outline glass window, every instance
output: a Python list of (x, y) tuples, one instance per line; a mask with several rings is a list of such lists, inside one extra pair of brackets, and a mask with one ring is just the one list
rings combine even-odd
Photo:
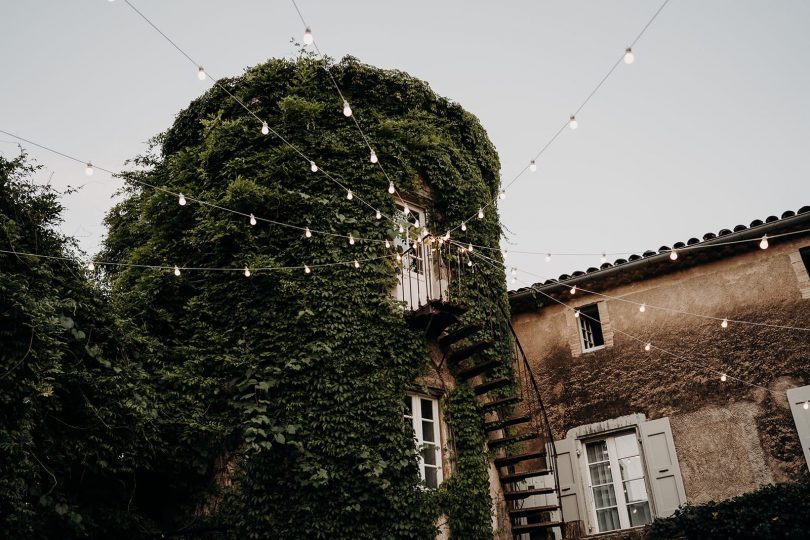
[(597, 349), (604, 346), (604, 340), (598, 306), (596, 303), (580, 308), (578, 317), (581, 342), (583, 352)]
[(625, 528), (644, 525), (651, 521), (651, 515), (643, 465), (635, 432), (630, 432), (586, 443), (586, 455), (592, 494), (592, 502), (599, 533)]
[(417, 449), (420, 474), (426, 485), (431, 488), (436, 488), (443, 481), (438, 413), (438, 400), (419, 396), (407, 395), (405, 399), (405, 419), (413, 428), (415, 443)]
[(421, 242), (416, 243), (416, 239), (421, 239), (426, 231), (425, 226), (425, 218), (424, 211), (418, 208), (409, 205), (407, 215), (405, 212), (404, 204), (398, 203), (395, 205), (394, 218), (395, 223), (402, 227), (402, 231), (398, 233), (394, 240), (394, 245), (402, 250), (403, 254), (403, 268), (422, 275), (424, 270), (423, 251), (423, 246)]

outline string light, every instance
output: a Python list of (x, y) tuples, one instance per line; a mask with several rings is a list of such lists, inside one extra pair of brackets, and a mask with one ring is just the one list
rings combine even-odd
[(535, 160), (531, 160), (530, 162), (529, 169), (532, 172), (536, 172), (537, 168), (537, 166)]
[(265, 135), (269, 134), (269, 127), (266, 121), (264, 121), (262, 122), (261, 133)]
[(390, 248), (391, 246), (391, 244), (389, 240), (387, 238), (385, 241), (385, 246), (386, 248)]
[(499, 199), (501, 200), (505, 200), (506, 196), (506, 192), (505, 190), (501, 190), (499, 194)]
[(203, 67), (199, 65), (197, 75), (199, 80), (205, 80), (207, 76), (205, 71)]
[(85, 174), (88, 176), (92, 176), (94, 173), (94, 168), (91, 162), (87, 162), (85, 170)]
[(378, 162), (378, 158), (374, 150), (371, 150), (370, 153), (370, 162), (375, 164)]
[(304, 44), (309, 45), (313, 43), (313, 36), (310, 28), (306, 27), (304, 34), (303, 39)]
[(474, 249), (472, 244), (470, 243), (467, 248), (468, 251), (470, 252), (474, 251), (472, 250)]
[(350, 233), (348, 240), (350, 245), (354, 245), (355, 243), (355, 239), (354, 239), (352, 234)]
[(417, 217), (414, 221), (413, 226), (418, 229), (420, 226), (420, 222), (418, 218)]
[(674, 261), (678, 259), (678, 255), (677, 250), (673, 249), (670, 253), (670, 256), (669, 256), (672, 261)]
[(304, 270), (305, 274), (309, 274), (311, 273), (311, 269), (305, 263), (304, 268)]
[(343, 112), (344, 116), (349, 117), (353, 116), (352, 115), (352, 110), (347, 100), (344, 99), (343, 104)]
[(315, 162), (311, 160), (310, 163), (310, 168), (313, 173), (318, 171), (318, 167)]
[(642, 303), (639, 307), (639, 311), (643, 313), (644, 312), (646, 311), (646, 304)]
[(391, 181), (389, 182), (388, 193), (390, 194), (394, 194), (395, 192), (395, 187), (393, 181)]
[(466, 231), (467, 229), (466, 223), (463, 221), (462, 220), (460, 228), (462, 231)]
[(722, 373), (720, 377), (720, 381), (722, 382), (726, 382), (727, 381), (727, 377), (726, 373)]
[(176, 276), (180, 276), (181, 274), (181, 272), (178, 266), (175, 265), (173, 271), (174, 275)]
[(633, 54), (631, 47), (627, 47), (624, 56), (624, 63), (629, 65), (633, 63), (634, 61), (634, 52)]
[(91, 271), (91, 272), (95, 270), (95, 266), (93, 261), (89, 261), (86, 266), (87, 270)]
[(403, 261), (402, 260), (402, 258), (400, 254), (398, 252), (396, 255), (396, 260), (399, 262)]
[(251, 273), (248, 267), (246, 266), (244, 269), (244, 276), (246, 277), (250, 277), (251, 275)]
[(573, 295), (576, 293), (577, 289), (576, 285), (574, 285), (574, 286), (570, 288), (570, 294)]
[(312, 234), (309, 228), (307, 226), (305, 229), (305, 237), (307, 238), (311, 238), (312, 236)]
[(767, 234), (762, 237), (761, 243), (760, 241), (759, 246), (759, 247), (764, 250), (768, 248), (769, 244)]
[(360, 264), (358, 260), (356, 258), (354, 261), (354, 267), (357, 268), (355, 269), (360, 268)]
[(600, 258), (600, 263), (603, 264), (607, 262), (607, 258), (605, 253), (603, 253)]
[(569, 120), (569, 125), (570, 129), (574, 130), (577, 129), (578, 125), (578, 121), (576, 120), (575, 116), (572, 115)]
[(651, 342), (650, 344), (649, 342), (645, 344), (644, 349), (644, 350), (648, 352), (650, 351), (652, 347)]
[(186, 199), (183, 193), (180, 193), (178, 198), (178, 202), (180, 206), (185, 206), (187, 203)]
[(483, 219), (484, 217), (484, 213), (483, 208), (479, 208), (478, 215), (478, 219)]
[(443, 237), (444, 242), (445, 241), (448, 241), (450, 238), (450, 231), (447, 231)]
[(257, 223), (257, 221), (254, 215), (251, 212), (249, 222), (251, 226), (255, 226)]
[(728, 320), (724, 318), (721, 323), (721, 327), (723, 328), (727, 328), (728, 326)]
[(810, 409), (810, 401), (805, 401), (805, 403), (803, 405), (803, 409), (806, 410)]
[(574, 316), (575, 318), (579, 318), (580, 316), (580, 312), (577, 308), (577, 310), (575, 310)]
[(353, 194), (351, 190), (347, 190), (347, 194), (346, 198), (349, 200), (352, 200), (353, 198)]
[(550, 253), (547, 253), (545, 257), (545, 262), (547, 263), (551, 261), (552, 259), (552, 257)]
[(471, 259), (468, 259), (468, 261), (467, 266), (471, 267), (473, 264)]
[(404, 204), (404, 206), (403, 211), (405, 215), (409, 215), (411, 211), (408, 205), (406, 204)]
[(399, 234), (400, 233), (404, 233), (404, 228), (402, 224), (400, 223), (398, 227)]
[(375, 216), (377, 220), (381, 219), (382, 215), (380, 211), (378, 210), (376, 210), (376, 212)]

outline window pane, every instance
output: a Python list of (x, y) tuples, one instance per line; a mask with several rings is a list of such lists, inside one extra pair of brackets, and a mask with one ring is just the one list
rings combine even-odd
[(588, 443), (586, 447), (588, 459), (588, 463), (595, 463), (609, 460), (608, 459), (608, 453), (606, 441), (598, 441), (596, 442)]
[(620, 459), (628, 457), (635, 456), (639, 454), (635, 433), (630, 433), (615, 437), (615, 442), (617, 453), (617, 458)]
[(618, 511), (615, 507), (610, 509), (602, 510), (597, 510), (597, 515), (599, 528), (599, 532), (603, 532), (620, 529), (620, 525)]
[(595, 505), (597, 509), (608, 507), (616, 505), (616, 499), (614, 489), (612, 483), (610, 485), (592, 488), (593, 490)]
[(436, 459), (437, 449), (434, 445), (427, 445), (422, 448), (421, 452), (423, 460), (426, 465), (437, 465)]
[(408, 416), (412, 416), (413, 414), (413, 409), (412, 396), (407, 396), (406, 394), (405, 399), (405, 415)]
[(632, 480), (624, 483), (624, 491), (627, 502), (642, 501), (648, 500), (648, 496), (644, 479)]
[(432, 400), (425, 399), (421, 399), (421, 411), (423, 419), (433, 419), (433, 404)]
[(434, 422), (430, 421), (426, 421), (422, 420), (422, 434), (424, 442), (438, 442), (435, 439), (434, 426)]
[(636, 456), (619, 460), (619, 465), (621, 472), (621, 476), (622, 480), (630, 480), (644, 477), (644, 474), (640, 456)]
[(425, 467), (425, 482), (428, 487), (434, 488), (438, 488), (438, 482), (437, 469), (432, 467)]
[(609, 463), (601, 463), (599, 464), (589, 465), (590, 468), (591, 482), (594, 485), (610, 484), (613, 480)]
[(639, 526), (647, 524), (651, 522), (651, 515), (648, 501), (647, 502), (639, 503), (628, 505), (628, 511), (631, 526)]

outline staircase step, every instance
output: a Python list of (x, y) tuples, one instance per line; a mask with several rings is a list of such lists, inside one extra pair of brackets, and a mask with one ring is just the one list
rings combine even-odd
[(498, 360), (490, 360), (462, 370), (456, 374), (456, 379), (464, 381), (479, 375), (483, 374), (492, 369), (502, 365), (502, 362)]
[(473, 388), (475, 395), (481, 395), (493, 390), (506, 387), (514, 383), (510, 377), (501, 377), (501, 378), (490, 380), (478, 385), (474, 386)]
[(504, 492), (504, 498), (507, 500), (516, 500), (523, 499), (529, 497), (533, 495), (544, 495), (556, 493), (554, 487), (545, 487), (543, 488), (538, 488), (523, 490), (514, 491), (510, 491)]
[(552, 474), (553, 471), (550, 469), (538, 469), (532, 471), (520, 472), (501, 476), (500, 479), (502, 483), (516, 482), (529, 478), (545, 475)]
[(490, 449), (511, 444), (514, 443), (521, 442), (538, 438), (539, 434), (535, 432), (531, 432), (515, 436), (495, 439), (487, 441)]
[(502, 457), (496, 458), (494, 460), (495, 467), (502, 467), (538, 458), (545, 457), (547, 453), (544, 451), (535, 451), (526, 453)]
[(511, 527), (513, 535), (535, 532), (543, 531), (549, 528), (562, 526), (562, 522), (544, 522), (542, 523), (531, 524), (525, 525), (514, 525)]
[(491, 348), (494, 346), (492, 342), (483, 341), (461, 348), (450, 353), (447, 358), (448, 363), (457, 364), (464, 360)]
[(445, 312), (452, 313), (459, 316), (464, 314), (468, 310), (468, 306), (464, 304), (452, 302), (446, 300), (436, 299), (429, 299), (426, 305)]
[(447, 333), (438, 339), (438, 343), (441, 349), (445, 351), (453, 344), (482, 330), (482, 326), (479, 324), (471, 324)]
[(498, 399), (493, 401), (482, 404), (482, 407), (485, 412), (489, 412), (500, 408), (516, 404), (521, 402), (522, 398), (517, 395), (509, 397)]
[(554, 511), (559, 509), (559, 506), (555, 505), (548, 505), (544, 506), (540, 506), (530, 507), (518, 509), (513, 509), (508, 511), (510, 518), (514, 518), (525, 517), (534, 514), (544, 512), (549, 512)]
[(522, 416), (513, 417), (502, 420), (485, 423), (484, 426), (485, 431), (489, 432), (505, 428), (511, 426), (529, 422), (531, 421), (531, 416), (526, 415)]

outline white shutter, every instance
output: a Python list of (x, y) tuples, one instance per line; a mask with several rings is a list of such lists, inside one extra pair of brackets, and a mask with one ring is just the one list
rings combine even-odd
[(804, 404), (810, 401), (810, 385), (787, 390), (787, 397), (793, 417), (806, 462), (810, 469), (810, 410), (804, 410)]
[(581, 520), (583, 513), (580, 506), (581, 494), (578, 460), (575, 445), (576, 439), (571, 438), (553, 442), (557, 453), (557, 471), (560, 487), (560, 506), (562, 510), (563, 518), (566, 523)]
[(639, 423), (643, 451), (654, 502), (656, 517), (666, 517), (671, 515), (678, 507), (686, 502), (686, 497), (668, 417)]

